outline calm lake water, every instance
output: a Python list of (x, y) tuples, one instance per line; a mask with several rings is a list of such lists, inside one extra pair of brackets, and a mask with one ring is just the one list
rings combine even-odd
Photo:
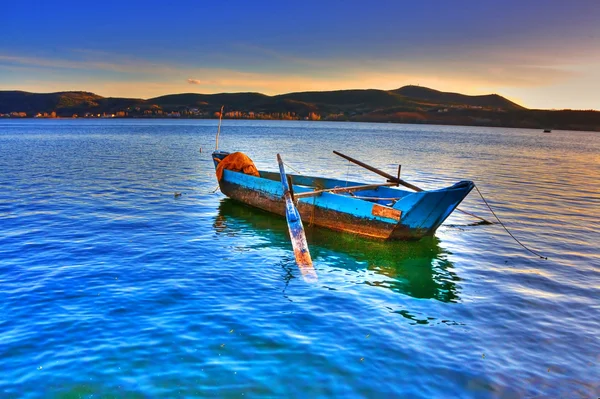
[[(403, 178), (425, 188), (439, 188), (466, 178), (474, 181), (517, 237), (549, 258), (544, 261), (524, 251), (498, 225), (472, 226), (474, 220), (459, 214), (451, 216), (432, 239), (408, 243), (381, 243), (309, 228), (307, 234), (318, 277), (317, 284), (304, 282), (295, 264), (287, 236), (285, 220), (232, 202), (218, 192), (211, 158), (217, 121), (119, 120), (1, 120), (0, 127), (0, 394), (1, 398), (77, 397), (324, 397), (499, 398), (530, 397), (597, 398), (600, 394), (600, 139), (599, 133), (443, 126), (309, 122), (223, 121), (220, 149), (245, 151), (260, 168), (276, 170), (276, 153), (299, 172), (376, 182), (382, 179), (333, 155), (335, 149), (393, 173), (401, 162)], [(491, 218), (475, 191), (460, 207)]]

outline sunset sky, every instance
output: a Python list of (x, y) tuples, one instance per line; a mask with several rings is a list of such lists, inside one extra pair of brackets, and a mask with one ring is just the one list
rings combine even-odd
[(100, 2), (34, 1), (0, 1), (0, 90), (23, 90), (37, 92), (84, 90), (107, 96), (148, 98), (165, 94), (189, 92), (205, 93), (251, 91), (274, 94), (296, 91), (360, 88), (394, 89), (410, 83), (442, 90), (473, 94), (499, 93), (529, 108), (600, 109), (600, 4), (597, 0), (413, 1), (310, 1), (294, 2), (272, 1), (104, 1)]

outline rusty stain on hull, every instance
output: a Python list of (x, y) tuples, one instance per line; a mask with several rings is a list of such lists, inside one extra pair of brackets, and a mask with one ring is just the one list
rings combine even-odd
[(374, 204), (372, 210), (372, 215), (391, 219), (396, 221), (400, 221), (402, 213), (400, 210), (398, 210), (388, 207), (377, 204)]

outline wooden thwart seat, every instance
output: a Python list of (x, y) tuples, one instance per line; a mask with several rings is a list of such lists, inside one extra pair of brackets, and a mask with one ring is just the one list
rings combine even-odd
[(316, 190), (308, 192), (295, 193), (294, 198), (300, 198), (316, 196), (325, 193), (351, 192), (368, 190), (380, 187), (387, 186), (398, 186), (398, 183), (384, 183), (380, 184), (374, 184), (354, 186), (344, 187), (337, 187), (329, 189)]

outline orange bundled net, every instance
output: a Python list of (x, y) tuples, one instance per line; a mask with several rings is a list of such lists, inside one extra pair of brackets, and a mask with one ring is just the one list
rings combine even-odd
[(241, 152), (236, 152), (228, 155), (219, 162), (216, 169), (216, 174), (219, 181), (222, 179), (223, 173), (225, 169), (238, 172), (242, 172), (249, 175), (260, 177), (259, 173), (256, 167), (253, 162), (248, 156)]

